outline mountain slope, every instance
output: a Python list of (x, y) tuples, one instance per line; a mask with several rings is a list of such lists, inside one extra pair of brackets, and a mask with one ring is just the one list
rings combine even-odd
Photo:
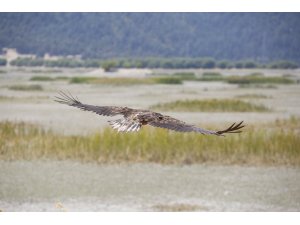
[(80, 54), (90, 58), (129, 57), (159, 56), (164, 57), (213, 57), (217, 59), (229, 59), (233, 60), (244, 59), (270, 60), (279, 59), (286, 59), (300, 61), (300, 13), (0, 13), (0, 48), (6, 47), (17, 48), (20, 53), (32, 53), (42, 55), (47, 52), (54, 55)]

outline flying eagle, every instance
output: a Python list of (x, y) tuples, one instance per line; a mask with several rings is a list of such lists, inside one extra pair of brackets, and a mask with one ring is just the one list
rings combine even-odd
[(68, 94), (61, 91), (59, 94), (61, 96), (56, 96), (55, 101), (60, 103), (79, 108), (85, 111), (91, 111), (99, 115), (106, 116), (110, 116), (123, 115), (124, 118), (112, 121), (108, 121), (112, 128), (118, 130), (118, 132), (127, 132), (138, 131), (144, 125), (150, 125), (155, 127), (164, 128), (180, 132), (195, 132), (203, 134), (207, 134), (221, 136), (226, 133), (239, 133), (242, 131), (239, 129), (244, 128), (243, 121), (237, 124), (235, 123), (226, 129), (218, 131), (208, 130), (191, 125), (177, 119), (155, 112), (148, 110), (144, 110), (134, 109), (126, 107), (108, 106), (96, 106), (92, 105), (84, 104), (79, 101), (77, 97), (75, 99), (70, 93)]

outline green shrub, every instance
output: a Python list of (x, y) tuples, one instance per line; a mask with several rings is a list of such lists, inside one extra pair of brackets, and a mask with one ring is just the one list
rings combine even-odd
[(298, 68), (298, 64), (294, 62), (286, 61), (276, 61), (278, 62), (273, 62), (269, 64), (269, 68), (276, 69), (294, 69)]
[(233, 66), (229, 61), (222, 60), (224, 61), (221, 61), (217, 62), (216, 67), (223, 69), (230, 68), (234, 67)]
[(6, 66), (7, 62), (7, 60), (3, 58), (0, 58), (0, 66)]

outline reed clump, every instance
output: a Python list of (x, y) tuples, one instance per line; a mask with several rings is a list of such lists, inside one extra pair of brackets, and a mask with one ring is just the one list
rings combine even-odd
[(119, 78), (114, 78), (100, 77), (102, 78), (96, 77), (74, 77), (70, 79), (70, 83), (77, 84), (94, 84), (113, 85), (130, 85), (145, 84), (149, 84), (153, 83), (151, 80), (147, 79), (139, 78), (141, 79), (135, 78), (125, 78), (117, 77)]
[(254, 94), (247, 94), (237, 95), (236, 98), (240, 98), (253, 99), (268, 99), (272, 97), (261, 94), (258, 94), (252, 93)]
[(226, 79), (222, 74), (214, 72), (206, 72), (204, 73), (203, 73), (201, 78), (197, 79), (200, 81), (224, 81)]
[(30, 85), (14, 85), (7, 87), (11, 90), (20, 91), (42, 91), (43, 89), (44, 88), (40, 85), (34, 84)]
[(251, 85), (255, 87), (254, 85), (259, 85), (290, 84), (294, 84), (295, 80), (288, 76), (277, 76), (279, 77), (271, 76), (264, 76), (264, 74), (260, 73), (255, 73), (243, 76), (234, 75), (232, 76), (223, 76), (223, 75), (219, 73), (215, 73), (211, 72), (212, 73), (203, 73), (201, 77), (196, 80), (201, 81), (221, 81), (226, 82), (230, 84), (247, 85)]
[[(234, 134), (223, 137), (212, 136), (195, 133), (179, 133), (161, 129), (154, 129), (146, 127), (137, 133), (118, 133), (110, 128), (106, 128), (102, 131), (87, 136), (71, 135), (60, 135), (40, 128), (34, 125), (23, 123), (0, 122), (0, 160), (29, 160), (40, 159), (73, 160), (84, 162), (115, 163), (124, 162), (152, 162), (164, 164), (182, 164), (205, 163), (231, 164), (268, 165), (287, 165), (300, 166), (300, 137), (299, 132), (300, 122), (300, 118), (294, 118), (289, 120), (277, 121), (268, 125), (258, 126), (248, 126), (244, 128), (244, 132), (240, 134)], [(204, 127), (213, 128), (210, 125)]]
[(226, 79), (227, 82), (231, 84), (247, 85), (252, 84), (291, 84), (295, 83), (295, 81), (287, 77), (269, 77), (253, 74), (255, 75), (239, 76), (231, 76), (227, 78)]
[(55, 79), (51, 77), (47, 76), (34, 76), (30, 78), (30, 81), (54, 81)]
[(182, 84), (185, 79), (184, 77), (158, 77), (156, 78), (149, 78), (151, 79), (155, 82), (153, 83), (160, 84)]
[(59, 81), (64, 80), (68, 81), (72, 78), (65, 76), (58, 76), (54, 77), (46, 76), (34, 76), (30, 78), (30, 81), (46, 81), (44, 82), (49, 81)]
[(252, 104), (252, 103), (236, 99), (206, 99), (200, 100), (194, 99), (196, 100), (179, 100), (172, 102), (165, 103), (161, 103), (151, 106), (151, 109), (155, 110), (166, 111), (181, 111), (198, 112), (196, 111), (203, 112), (267, 112), (271, 110), (263, 105)]
[(97, 77), (75, 77), (71, 78), (70, 83), (81, 84), (83, 83), (88, 84), (110, 85), (116, 85), (118, 86), (123, 85), (121, 86), (128, 85), (141, 85), (162, 84), (182, 84), (182, 78), (166, 76), (162, 77), (154, 77), (140, 78), (120, 77), (116, 77), (112, 78), (104, 77), (99, 78)]

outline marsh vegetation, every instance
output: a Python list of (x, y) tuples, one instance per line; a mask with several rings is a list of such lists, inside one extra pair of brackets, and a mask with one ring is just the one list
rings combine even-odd
[(21, 91), (42, 91), (43, 89), (44, 88), (40, 85), (36, 84), (25, 85), (21, 84), (19, 85), (12, 85), (8, 87), (10, 90)]
[[(299, 87), (295, 82), (269, 83), (261, 80), (244, 84), (226, 82), (230, 77), (238, 75), (242, 77), (284, 77), (295, 81), (299, 75), (297, 71), (258, 70), (254, 71), (230, 70), (121, 70), (107, 73), (100, 69), (71, 69), (61, 68), (56, 72), (49, 68), (35, 68), (17, 67), (5, 69), (1, 75), (0, 100), (1, 107), (0, 118), (0, 159), (1, 163), (0, 178), (0, 204), (3, 211), (89, 211), (270, 211), (299, 210), (298, 178), (300, 162), (299, 144), (300, 122)], [(224, 129), (232, 123), (244, 120), (247, 126), (243, 129), (243, 133), (224, 137), (211, 136), (194, 133), (181, 133), (145, 126), (139, 133), (118, 133), (108, 127), (107, 118), (56, 103), (52, 100), (59, 90), (69, 91), (80, 99), (83, 103), (97, 105), (113, 105), (144, 109), (150, 108), (178, 119), (209, 129)]]
[[(62, 136), (33, 125), (22, 123), (0, 122), (0, 159), (5, 160), (32, 160), (37, 159), (76, 160), (84, 162), (114, 163), (121, 162), (152, 162), (166, 164), (217, 163), (226, 164), (246, 164), (291, 165), (300, 166), (300, 150), (299, 152), (300, 141), (299, 136), (300, 118), (291, 118), (291, 119), (264, 125), (269, 129), (262, 129), (262, 126), (247, 126), (241, 135), (228, 135), (225, 137), (207, 136), (194, 133), (178, 133), (160, 129), (143, 128), (139, 133), (118, 133), (110, 128), (106, 128), (101, 132), (94, 133), (88, 136), (66, 135)], [(218, 127), (206, 125), (206, 127), (213, 129)]]
[(125, 85), (141, 85), (162, 84), (182, 84), (182, 79), (181, 79), (177, 77), (171, 77), (163, 76), (165, 77), (161, 77), (141, 78), (127, 78), (129, 77), (121, 78), (109, 78), (105, 77), (101, 78), (93, 77), (74, 77), (70, 79), (70, 83), (77, 84), (81, 84), (83, 83), (88, 84), (109, 85), (115, 85), (120, 86)]
[(254, 104), (252, 103), (234, 99), (205, 99), (199, 100), (179, 100), (172, 102), (164, 103), (160, 103), (149, 107), (154, 110), (167, 111), (176, 111), (183, 112), (181, 111), (200, 112), (267, 112), (272, 111), (263, 105)]
[(252, 93), (254, 94), (247, 94), (237, 95), (236, 98), (240, 98), (244, 99), (242, 98), (249, 99), (268, 99), (272, 97), (262, 94), (258, 94)]

